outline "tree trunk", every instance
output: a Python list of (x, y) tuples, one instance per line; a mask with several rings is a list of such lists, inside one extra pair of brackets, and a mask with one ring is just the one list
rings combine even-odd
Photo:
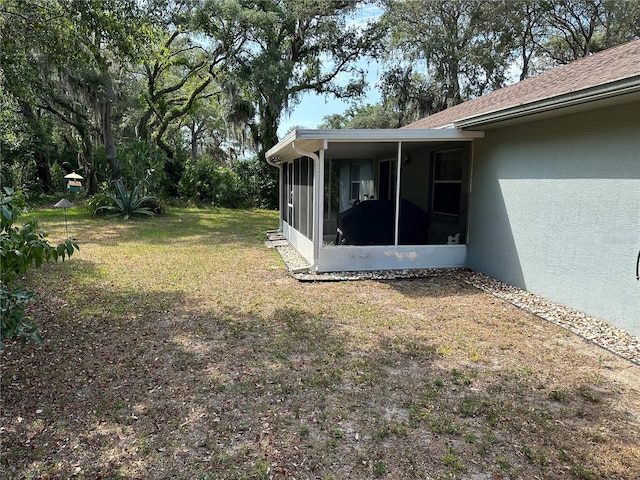
[(42, 189), (43, 193), (47, 194), (54, 193), (53, 190), (51, 174), (49, 162), (48, 158), (45, 152), (39, 149), (35, 154), (37, 173), (39, 182)]
[(53, 193), (52, 181), (51, 177), (49, 161), (46, 149), (47, 145), (51, 144), (49, 136), (42, 127), (40, 123), (40, 118), (36, 114), (32, 105), (25, 102), (20, 102), (20, 109), (22, 114), (30, 125), (33, 132), (36, 138), (36, 142), (34, 156), (35, 156), (37, 176), (42, 190), (45, 194)]
[(195, 120), (192, 120), (190, 127), (190, 135), (191, 155), (194, 165), (197, 161), (198, 157), (198, 126)]
[(147, 109), (140, 119), (136, 127), (135, 131), (137, 139), (145, 141), (149, 139), (148, 125), (153, 115), (153, 111), (151, 109)]
[(78, 124), (77, 130), (80, 134), (81, 138), (82, 147), (78, 154), (79, 163), (84, 166), (86, 178), (86, 188), (88, 196), (97, 193), (98, 187), (97, 175), (91, 160), (92, 154), (92, 143), (88, 126)]
[(261, 161), (266, 161), (266, 152), (278, 143), (278, 136), (277, 132), (280, 119), (280, 112), (266, 104), (261, 110), (260, 121), (257, 129), (251, 129), (251, 131), (256, 145), (258, 149), (258, 156)]
[(104, 146), (107, 160), (111, 170), (111, 175), (113, 180), (120, 178), (121, 174), (121, 170), (117, 155), (112, 123), (112, 104), (116, 97), (111, 84), (110, 83), (106, 85), (106, 94), (100, 101), (101, 128), (102, 132)]

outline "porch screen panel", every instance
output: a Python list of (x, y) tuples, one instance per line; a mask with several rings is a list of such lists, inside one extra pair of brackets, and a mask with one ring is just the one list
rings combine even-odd
[(299, 231), (308, 238), (310, 238), (309, 229), (309, 198), (310, 194), (309, 181), (309, 157), (304, 157), (300, 159), (299, 183), (300, 185), (300, 191), (298, 208), (299, 220)]
[(314, 168), (313, 159), (306, 157), (301, 157), (287, 164), (283, 172), (283, 181), (285, 192), (282, 199), (283, 211), (283, 219), (292, 227), (308, 238), (312, 239), (313, 229), (313, 208), (314, 204), (313, 197)]
[(294, 200), (293, 195), (293, 163), (286, 163), (284, 170), (284, 174), (285, 178), (284, 181), (283, 204), (283, 218), (289, 225), (293, 225), (293, 204)]
[(308, 178), (307, 182), (308, 188), (308, 207), (307, 211), (308, 227), (307, 237), (313, 240), (313, 220), (316, 213), (314, 210), (314, 163), (312, 159), (308, 157)]
[(280, 170), (280, 185), (282, 185), (282, 190), (280, 193), (280, 211), (282, 215), (282, 220), (288, 223), (287, 218), (287, 187), (288, 189), (287, 182), (287, 164), (285, 163)]
[(299, 220), (300, 214), (300, 159), (295, 159), (293, 163), (292, 180), (292, 193), (293, 191), (292, 199), (293, 207), (292, 224), (291, 224), (294, 229), (299, 230), (300, 218)]

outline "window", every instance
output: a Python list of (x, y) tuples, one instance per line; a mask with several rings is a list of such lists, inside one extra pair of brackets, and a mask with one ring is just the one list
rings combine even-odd
[(462, 179), (463, 163), (463, 153), (461, 149), (441, 151), (434, 153), (432, 194), (432, 212), (449, 215), (459, 215), (461, 210)]
[(361, 184), (360, 171), (360, 164), (352, 164), (350, 167), (350, 201), (352, 202), (360, 199), (360, 188)]
[(382, 160), (379, 164), (378, 200), (395, 200), (396, 180), (396, 162), (392, 160)]

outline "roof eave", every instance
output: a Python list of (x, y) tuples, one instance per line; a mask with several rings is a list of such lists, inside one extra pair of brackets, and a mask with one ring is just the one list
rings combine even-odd
[(453, 126), (459, 129), (477, 128), (529, 116), (577, 106), (588, 103), (640, 92), (640, 76), (637, 76), (583, 90), (572, 92), (555, 97), (543, 99), (538, 101), (461, 119), (453, 122)]
[(267, 161), (272, 165), (279, 166), (278, 158), (284, 160), (300, 157), (295, 152), (292, 144), (302, 145), (305, 150), (316, 151), (325, 148), (327, 144), (333, 142), (337, 143), (392, 142), (445, 141), (466, 141), (484, 137), (484, 132), (478, 131), (465, 131), (455, 128), (440, 128), (436, 129), (351, 129), (329, 130), (316, 129), (312, 130), (301, 129), (292, 131), (276, 145), (266, 152)]

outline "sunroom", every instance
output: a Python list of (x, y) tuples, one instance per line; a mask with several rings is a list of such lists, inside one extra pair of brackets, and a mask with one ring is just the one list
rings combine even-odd
[(350, 130), (294, 130), (267, 153), (267, 161), (280, 170), (280, 228), (284, 236), (309, 263), (307, 269), (320, 272), (457, 267), (466, 267), (468, 210), (472, 181), (471, 174), (473, 139), (484, 137), (484, 132), (464, 131), (452, 128), (425, 130), (410, 129)]

